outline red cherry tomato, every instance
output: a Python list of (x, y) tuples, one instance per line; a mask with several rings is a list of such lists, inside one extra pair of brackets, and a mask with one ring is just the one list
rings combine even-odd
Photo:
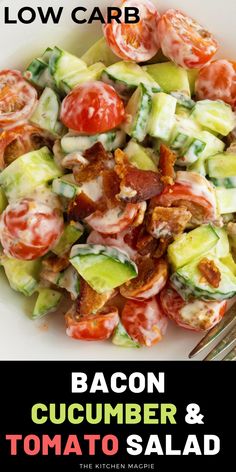
[(163, 311), (166, 315), (180, 326), (187, 329), (197, 331), (201, 331), (210, 329), (220, 321), (226, 310), (227, 303), (224, 301), (207, 302), (202, 300), (194, 300), (190, 302), (185, 302), (175, 289), (168, 285), (160, 292), (160, 300)]
[(26, 82), (19, 71), (11, 70), (4, 70), (0, 72), (0, 127), (5, 127), (16, 123), (22, 120), (29, 118), (32, 113), (33, 112), (37, 102), (37, 92), (34, 87)]
[(157, 298), (151, 298), (145, 301), (129, 300), (126, 302), (121, 315), (121, 320), (126, 330), (132, 339), (141, 344), (150, 347), (160, 341), (165, 333), (167, 326), (167, 319), (162, 310), (159, 302)]
[[(104, 35), (108, 45), (117, 56), (126, 60), (132, 60), (138, 62), (143, 62), (152, 58), (157, 52), (159, 48), (159, 43), (157, 35), (157, 26), (160, 16), (156, 8), (151, 1), (147, 0), (143, 1), (128, 0), (123, 2), (122, 7), (122, 12), (121, 23), (119, 24), (113, 19), (111, 23), (104, 25)], [(135, 24), (128, 24), (124, 22), (124, 8), (127, 8), (138, 7), (139, 11), (140, 21)]]
[(15, 258), (23, 260), (32, 260), (42, 256), (50, 250), (57, 242), (63, 230), (63, 219), (59, 213), (58, 209), (54, 209), (43, 203), (38, 202), (28, 198), (8, 205), (8, 206), (2, 214), (0, 220), (0, 240), (6, 254)]
[(38, 149), (46, 145), (50, 147), (52, 146), (52, 140), (48, 137), (47, 133), (33, 125), (29, 124), (24, 124), (8, 129), (4, 131), (0, 134), (0, 169), (2, 169), (13, 161), (18, 157), (35, 149)]
[(87, 239), (87, 243), (90, 244), (96, 244), (109, 246), (114, 247), (127, 253), (128, 255), (131, 259), (135, 259), (137, 255), (138, 254), (136, 250), (132, 248), (131, 244), (128, 243), (130, 242), (126, 242), (126, 236), (130, 234), (129, 233), (130, 229), (128, 227), (127, 229), (121, 232), (111, 235), (106, 235), (98, 232), (94, 230), (90, 233)]
[(84, 219), (93, 229), (104, 234), (114, 234), (119, 233), (124, 230), (131, 225), (136, 223), (137, 218), (140, 225), (145, 215), (146, 205), (145, 201), (137, 204), (128, 203), (124, 209), (116, 207), (103, 212), (102, 213), (99, 209)]
[(194, 172), (178, 171), (176, 174), (176, 180), (174, 186), (166, 186), (162, 194), (157, 196), (152, 199), (151, 204), (152, 207), (157, 206), (169, 206), (184, 207), (188, 209), (192, 215), (192, 222), (195, 224), (201, 224), (216, 221), (218, 216), (216, 198), (214, 189), (210, 182), (204, 177)]
[(158, 24), (158, 34), (162, 50), (164, 54), (178, 65), (187, 68), (200, 68), (206, 64), (214, 55), (218, 48), (218, 44), (212, 34), (205, 29), (197, 22), (180, 11), (174, 9), (170, 9), (164, 14), (162, 16)]
[(90, 341), (105, 340), (110, 338), (115, 329), (119, 322), (118, 308), (109, 306), (103, 309), (95, 315), (87, 315), (81, 316), (78, 314), (76, 314), (76, 310), (71, 310), (67, 313), (65, 317), (66, 323), (66, 332), (69, 337), (76, 339)]
[(62, 103), (61, 114), (61, 120), (66, 127), (79, 132), (89, 134), (102, 133), (117, 127), (123, 121), (125, 112), (123, 102), (116, 92), (111, 86), (99, 81), (95, 81), (79, 85), (66, 96)]
[(234, 108), (236, 108), (236, 62), (229, 61), (221, 59), (222, 60), (217, 60), (207, 65), (200, 70), (196, 83), (195, 87), (196, 93), (198, 99), (222, 100), (229, 104)]

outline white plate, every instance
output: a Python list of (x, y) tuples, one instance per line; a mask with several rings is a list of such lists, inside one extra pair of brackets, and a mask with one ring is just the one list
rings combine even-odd
[[(107, 359), (111, 360), (115, 359), (136, 360), (187, 359), (187, 354), (201, 337), (201, 335), (183, 330), (169, 323), (168, 331), (164, 340), (154, 348), (137, 350), (117, 348), (108, 342), (102, 343), (90, 343), (74, 341), (66, 337), (64, 328), (63, 317), (54, 314), (38, 322), (32, 322), (25, 314), (26, 299), (11, 290), (4, 276), (1, 274), (0, 301), (0, 359), (49, 359), (62, 360), (72, 359), (76, 360)], [(78, 6), (85, 6), (89, 11), (98, 4), (101, 8), (112, 5), (112, 1), (83, 1), (71, 0), (67, 2), (52, 0), (51, 5), (56, 8), (64, 4), (64, 11), (59, 25), (43, 25), (39, 22), (28, 25), (7, 25), (3, 23), (3, 7), (10, 7), (11, 17), (15, 18), (18, 10), (24, 6), (24, 0), (9, 1), (0, 1), (0, 41), (1, 47), (0, 68), (24, 68), (32, 57), (39, 55), (44, 48), (55, 44), (69, 49), (73, 53), (82, 54), (95, 40), (101, 36), (101, 23), (90, 25), (76, 25), (71, 21), (70, 16), (72, 9)], [(221, 46), (219, 57), (236, 58), (235, 45), (235, 30), (236, 4), (235, 0), (180, 0), (159, 0), (157, 3), (160, 9), (179, 8), (191, 15), (212, 31), (218, 39)], [(45, 8), (51, 3), (47, 0), (31, 0), (30, 4), (34, 9), (39, 5)]]

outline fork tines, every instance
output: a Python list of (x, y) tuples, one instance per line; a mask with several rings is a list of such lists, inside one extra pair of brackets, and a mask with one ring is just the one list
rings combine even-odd
[[(224, 316), (219, 324), (212, 328), (190, 353), (189, 358), (193, 357), (199, 353), (215, 340), (235, 323), (236, 319), (236, 302), (227, 312), (225, 316)], [(233, 334), (234, 338), (231, 342), (231, 337), (229, 332), (229, 343), (222, 343), (220, 349), (218, 344), (215, 349), (218, 349), (217, 355), (224, 350), (231, 346), (235, 340), (235, 333)], [(230, 360), (229, 358), (225, 360)]]

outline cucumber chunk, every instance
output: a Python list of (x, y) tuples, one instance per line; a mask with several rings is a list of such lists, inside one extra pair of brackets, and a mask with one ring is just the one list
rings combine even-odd
[(131, 97), (127, 105), (126, 110), (127, 121), (121, 126), (127, 134), (135, 139), (140, 142), (143, 141), (147, 133), (148, 123), (151, 111), (152, 105), (152, 100), (151, 96), (146, 87), (141, 83)]
[(2, 265), (5, 271), (6, 276), (11, 287), (14, 291), (20, 292), (26, 296), (30, 296), (34, 293), (38, 286), (39, 274), (41, 267), (41, 260), (39, 259), (32, 261), (23, 261), (18, 259), (12, 258), (2, 255), (0, 259)]
[(235, 263), (233, 258), (231, 254), (230, 253), (225, 256), (221, 258), (221, 262), (226, 266), (227, 266), (232, 273), (236, 276), (236, 263)]
[(30, 119), (30, 121), (39, 126), (39, 127), (48, 131), (52, 134), (56, 136), (60, 136), (65, 130), (65, 128), (60, 121), (60, 101), (56, 93), (50, 87), (46, 87), (43, 92), (40, 98), (36, 109)]
[(170, 94), (177, 100), (177, 104), (181, 106), (182, 107), (189, 109), (187, 110), (192, 110), (195, 105), (195, 101), (194, 101), (188, 96), (187, 95), (180, 92), (171, 92)]
[(155, 92), (159, 92), (161, 89), (158, 83), (156, 83), (153, 79), (144, 69), (134, 62), (129, 62), (121, 61), (112, 65), (105, 69), (102, 76), (102, 80), (107, 83), (113, 86), (117, 91), (121, 95), (125, 95), (136, 88), (142, 82), (150, 91)]
[(218, 178), (236, 177), (236, 154), (230, 153), (225, 153), (227, 152), (223, 153), (219, 153), (212, 157), (207, 159), (207, 165), (208, 173), (209, 177)]
[(61, 142), (61, 146), (63, 151), (67, 154), (75, 152), (83, 152), (90, 148), (97, 142), (101, 142), (107, 151), (112, 151), (118, 148), (122, 148), (125, 144), (126, 138), (125, 132), (122, 130), (113, 130), (108, 132), (100, 134), (92, 135), (73, 135), (71, 132), (62, 137)]
[(48, 62), (49, 62), (49, 58), (53, 50), (51, 48), (47, 48), (42, 57), (36, 58), (31, 62), (24, 73), (24, 77), (35, 85), (41, 88), (48, 86), (54, 89), (55, 85), (54, 80), (49, 71)]
[(168, 257), (169, 261), (174, 269), (176, 270), (183, 266), (187, 264), (193, 259), (197, 257), (201, 254), (205, 253), (216, 246), (219, 240), (219, 236), (215, 229), (209, 224), (207, 225), (203, 225), (187, 233), (184, 233), (178, 237), (174, 242), (169, 245), (168, 250)]
[(139, 169), (144, 170), (157, 171), (157, 166), (155, 162), (155, 155), (152, 149), (146, 148), (142, 146), (133, 140), (130, 140), (127, 146), (124, 150), (124, 151), (128, 158), (130, 163), (135, 166)]
[(191, 69), (187, 70), (187, 71), (189, 83), (191, 96), (195, 94), (195, 83), (197, 79), (199, 72), (199, 70), (197, 69)]
[(164, 92), (169, 93), (173, 91), (179, 91), (189, 96), (190, 96), (190, 89), (189, 85), (188, 74), (186, 70), (178, 66), (171, 62), (162, 62), (164, 63), (153, 64), (144, 66), (144, 70), (147, 71), (160, 86)]
[(70, 293), (71, 297), (73, 300), (77, 299), (80, 293), (80, 283), (79, 276), (76, 270), (71, 266), (61, 273), (61, 274), (58, 281), (58, 285), (59, 287), (64, 289), (68, 292)]
[(71, 221), (65, 228), (61, 237), (56, 245), (52, 250), (52, 252), (59, 256), (61, 256), (70, 250), (72, 245), (82, 236), (83, 232), (83, 226), (79, 223)]
[(59, 292), (48, 288), (41, 288), (40, 290), (39, 288), (39, 293), (32, 315), (32, 319), (37, 319), (42, 317), (51, 312), (56, 310), (61, 300), (62, 296), (63, 295)]
[(66, 79), (67, 76), (73, 73), (76, 73), (82, 70), (86, 70), (87, 67), (85, 62), (77, 57), (55, 46), (49, 58), (49, 71), (52, 77), (53, 77), (58, 88), (61, 89), (61, 82)]
[(176, 153), (182, 157), (184, 153), (188, 148), (196, 137), (200, 134), (201, 130), (199, 126), (192, 120), (185, 116), (179, 115), (175, 117), (175, 121), (171, 135), (170, 142), (170, 146)]
[(100, 79), (105, 66), (102, 62), (100, 62), (90, 66), (86, 69), (81, 70), (74, 72), (66, 77), (65, 79), (61, 81), (61, 89), (67, 94), (73, 89), (80, 84), (89, 82), (90, 81), (95, 81)]
[(192, 170), (191, 171), (200, 173), (200, 174), (205, 176), (207, 173), (206, 164), (206, 160), (207, 158), (223, 151), (225, 146), (225, 144), (218, 138), (211, 133), (207, 131), (202, 131), (199, 135), (200, 138), (206, 145), (204, 149), (200, 154), (198, 160), (190, 166), (188, 170)]
[(210, 252), (220, 259), (227, 256), (229, 254), (230, 250), (229, 241), (226, 229), (225, 228), (221, 228), (215, 227), (214, 228), (219, 237), (219, 239), (215, 247)]
[(236, 176), (232, 177), (226, 178), (210, 178), (211, 182), (217, 187), (234, 188), (236, 188)]
[(0, 175), (0, 184), (3, 188), (8, 199), (13, 200), (23, 197), (32, 192), (41, 185), (45, 184), (62, 175), (62, 171), (58, 168), (53, 159), (53, 156), (47, 147), (44, 147), (39, 150), (30, 152), (19, 157), (3, 170)]
[(117, 249), (100, 245), (93, 245), (86, 244), (82, 245), (77, 245), (72, 248), (70, 256), (70, 261), (81, 276), (96, 292), (103, 293), (113, 289), (121, 285), (127, 281), (137, 276), (138, 273), (136, 264), (130, 260), (128, 256), (123, 252)]
[(236, 188), (229, 188), (227, 189), (219, 187), (220, 188), (216, 188), (216, 194), (217, 202), (220, 214), (222, 215), (236, 212)]
[(188, 148), (184, 151), (183, 152), (183, 156), (176, 162), (180, 165), (188, 165), (192, 164), (198, 160), (204, 150), (206, 146), (206, 143), (201, 140), (197, 138), (194, 138)]
[(76, 183), (73, 174), (67, 174), (57, 179), (54, 179), (52, 183), (52, 191), (58, 195), (62, 196), (63, 197), (71, 199), (75, 197), (77, 193), (80, 193), (80, 189)]
[(203, 100), (197, 102), (194, 108), (191, 116), (202, 126), (222, 135), (227, 136), (234, 128), (236, 124), (235, 114), (233, 112), (230, 106), (222, 101)]
[(2, 213), (7, 206), (7, 199), (5, 194), (2, 188), (0, 186), (0, 214)]
[(153, 95), (152, 102), (152, 107), (148, 125), (148, 132), (152, 137), (159, 138), (165, 141), (168, 141), (171, 135), (172, 130), (174, 126), (175, 120), (175, 114), (177, 99), (171, 96), (161, 92)]
[(195, 297), (204, 300), (217, 300), (219, 301), (231, 298), (236, 294), (236, 277), (230, 270), (230, 269), (214, 256), (209, 253), (204, 256), (208, 258), (206, 259), (212, 260), (221, 273), (221, 280), (218, 288), (215, 288), (206, 281), (199, 270), (198, 265), (203, 256), (193, 260), (192, 262), (177, 270), (171, 277), (171, 282), (182, 297), (186, 300)]
[(120, 321), (115, 330), (111, 340), (113, 344), (120, 347), (131, 348), (140, 348), (141, 346), (130, 337), (124, 327)]
[(102, 37), (96, 42), (85, 52), (81, 58), (82, 62), (83, 61), (89, 66), (97, 62), (101, 62), (105, 64), (106, 68), (107, 67), (121, 60), (116, 56), (108, 46), (104, 37)]

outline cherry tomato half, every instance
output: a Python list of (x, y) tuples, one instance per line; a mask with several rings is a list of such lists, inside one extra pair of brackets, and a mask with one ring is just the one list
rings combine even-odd
[(61, 114), (61, 120), (66, 127), (79, 132), (89, 134), (102, 133), (117, 127), (123, 121), (125, 112), (123, 102), (116, 92), (111, 86), (99, 81), (95, 81), (79, 85), (66, 96), (62, 103)]
[(76, 339), (90, 341), (106, 340), (110, 338), (119, 322), (118, 308), (107, 306), (109, 307), (104, 307), (101, 311), (94, 315), (86, 315), (82, 316), (76, 313), (76, 310), (69, 310), (65, 316), (66, 326), (66, 332), (69, 337)]
[(194, 300), (190, 302), (185, 302), (175, 289), (168, 285), (160, 292), (160, 300), (163, 311), (166, 315), (180, 326), (187, 329), (197, 331), (201, 331), (210, 329), (219, 322), (225, 313), (227, 304), (226, 301), (221, 301), (209, 302), (201, 300)]
[(39, 149), (45, 145), (51, 148), (53, 141), (48, 137), (47, 133), (33, 125), (29, 124), (25, 124), (23, 125), (19, 125), (3, 131), (0, 135), (0, 169), (2, 169), (13, 161), (18, 157), (35, 149)]
[(236, 62), (229, 61), (222, 59), (213, 62), (207, 65), (200, 70), (195, 86), (197, 98), (201, 100), (205, 99), (216, 100), (222, 100), (229, 104), (235, 109), (236, 107)]
[(117, 207), (108, 210), (104, 212), (98, 210), (87, 217), (85, 220), (93, 229), (104, 234), (114, 234), (119, 233), (124, 230), (131, 225), (135, 223), (138, 218), (141, 224), (143, 219), (146, 208), (146, 202), (136, 204), (128, 203), (124, 209)]
[(126, 330), (132, 339), (141, 344), (150, 347), (160, 341), (165, 333), (167, 326), (167, 319), (162, 310), (158, 299), (155, 297), (145, 301), (131, 300), (127, 301), (123, 309), (121, 316), (121, 320)]
[(32, 113), (33, 112), (37, 102), (37, 92), (34, 87), (25, 81), (22, 75), (19, 71), (11, 70), (4, 70), (0, 72), (0, 127), (6, 127), (14, 124), (22, 120), (29, 118)]
[(218, 48), (218, 44), (212, 34), (205, 29), (197, 22), (180, 11), (174, 9), (170, 9), (163, 14), (158, 24), (158, 34), (162, 50), (165, 55), (178, 65), (187, 68), (200, 68), (206, 64), (214, 55)]
[(28, 198), (9, 204), (0, 217), (0, 240), (6, 254), (15, 258), (23, 260), (32, 260), (42, 256), (50, 250), (55, 245), (62, 233), (63, 229), (63, 219), (58, 210), (47, 205)]
[[(123, 2), (122, 7), (122, 12), (121, 23), (119, 24), (114, 20), (104, 26), (104, 35), (108, 45), (117, 56), (126, 60), (132, 60), (138, 62), (143, 62), (152, 58), (157, 52), (159, 48), (159, 43), (157, 35), (157, 26), (160, 16), (156, 8), (150, 0), (139, 0), (138, 2), (134, 0), (128, 0)], [(140, 21), (135, 24), (128, 24), (124, 22), (124, 8), (127, 8), (138, 7), (139, 11)]]

